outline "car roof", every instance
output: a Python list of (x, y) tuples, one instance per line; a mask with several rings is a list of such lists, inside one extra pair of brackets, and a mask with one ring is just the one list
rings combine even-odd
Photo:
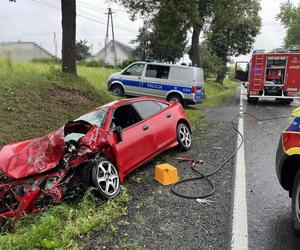
[(133, 63), (141, 63), (153, 65), (166, 66), (168, 66), (189, 69), (202, 69), (199, 67), (185, 65), (173, 64), (172, 64), (157, 62), (140, 61), (139, 61), (137, 61)]
[(131, 103), (142, 101), (159, 101), (167, 104), (168, 102), (166, 100), (158, 98), (150, 97), (138, 97), (136, 98), (124, 99), (112, 101), (113, 102), (108, 103), (96, 108), (97, 109), (108, 107), (115, 107), (126, 104)]

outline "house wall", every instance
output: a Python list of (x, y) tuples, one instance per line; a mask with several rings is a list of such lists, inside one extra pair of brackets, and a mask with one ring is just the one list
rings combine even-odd
[(6, 59), (8, 58), (14, 61), (30, 62), (33, 59), (46, 59), (44, 58), (50, 59), (55, 57), (52, 55), (38, 45), (33, 43), (0, 43), (0, 59)]
[[(117, 55), (117, 64), (119, 64), (123, 62), (124, 60), (128, 59), (131, 55), (125, 52), (124, 51), (122, 48), (116, 45)], [(113, 65), (115, 64), (114, 57), (114, 52), (112, 44), (111, 46), (108, 46), (107, 51), (106, 63)], [(104, 60), (105, 56), (105, 51), (104, 49), (99, 52), (99, 54), (94, 58)]]

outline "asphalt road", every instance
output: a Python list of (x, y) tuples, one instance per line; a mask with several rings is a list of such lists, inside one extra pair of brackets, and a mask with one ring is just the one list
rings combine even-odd
[[(275, 170), (275, 157), (280, 134), (289, 124), (292, 118), (283, 118), (276, 120), (262, 122), (258, 122), (251, 118), (246, 116), (244, 120), (245, 152), (246, 174), (247, 196), (248, 228), (248, 237), (249, 249), (300, 249), (300, 238), (295, 235), (292, 229), (290, 216), (291, 212), (291, 200), (286, 191), (282, 189), (278, 182)], [(263, 100), (256, 104), (248, 104), (244, 96), (243, 101), (244, 112), (250, 113), (260, 119), (264, 119), (272, 117), (288, 116), (294, 108), (300, 105), (298, 102), (294, 102), (290, 105), (283, 105), (278, 103), (273, 100)]]

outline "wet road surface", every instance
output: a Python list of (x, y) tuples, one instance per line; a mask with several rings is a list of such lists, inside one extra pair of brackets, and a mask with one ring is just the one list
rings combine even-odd
[[(283, 118), (276, 120), (257, 122), (252, 118), (245, 116), (244, 121), (245, 152), (247, 199), (248, 225), (248, 237), (249, 249), (300, 249), (300, 239), (293, 232), (290, 216), (291, 212), (291, 200), (286, 192), (280, 185), (277, 178), (275, 170), (275, 157), (280, 134), (289, 124), (292, 118)], [(243, 98), (243, 110), (261, 119), (273, 117), (288, 116), (294, 108), (300, 105), (298, 102), (294, 102), (290, 105), (283, 105), (273, 100), (263, 100), (256, 104), (248, 104), (245, 95)]]

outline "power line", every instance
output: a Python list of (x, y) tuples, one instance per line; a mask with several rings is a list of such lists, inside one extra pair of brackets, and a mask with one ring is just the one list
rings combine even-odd
[[(93, 22), (99, 23), (103, 25), (105, 25), (107, 24), (103, 21), (94, 18), (99, 18), (95, 16), (90, 17), (88, 17), (92, 15), (90, 14), (89, 15), (89, 16), (84, 15), (80, 13), (77, 13), (77, 17), (78, 16), (82, 18), (86, 19)], [(40, 0), (30, 0), (32, 1), (39, 4), (49, 7), (59, 10), (61, 9), (55, 5), (54, 5), (51, 3)], [(116, 26), (115, 24), (115, 28), (119, 29), (120, 30), (125, 31), (136, 34), (136, 32), (124, 28), (119, 26), (120, 25)]]

